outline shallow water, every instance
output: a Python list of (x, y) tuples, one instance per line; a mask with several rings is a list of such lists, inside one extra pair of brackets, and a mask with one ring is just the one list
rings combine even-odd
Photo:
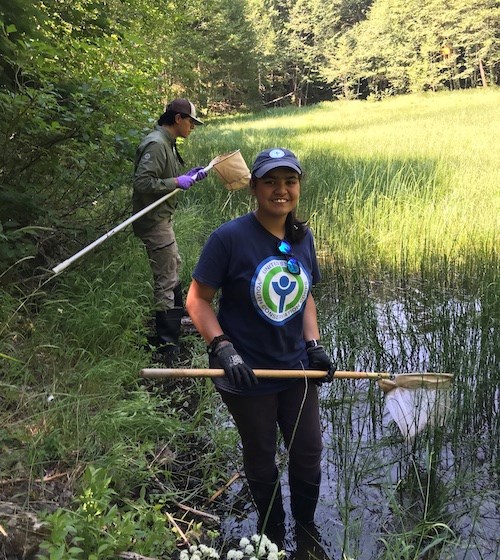
[[(388, 296), (372, 289), (354, 297), (340, 296), (324, 288), (318, 300), (324, 341), (335, 357), (338, 369), (362, 371), (417, 372), (450, 372), (454, 374), (453, 386), (446, 394), (446, 417), (430, 424), (412, 439), (404, 438), (385, 406), (385, 397), (376, 382), (363, 380), (337, 380), (321, 389), (321, 405), (324, 434), (323, 476), (316, 518), (318, 537), (324, 553), (298, 550), (294, 523), (289, 510), (289, 496), (286, 472), (286, 452), (281, 453), (282, 484), (287, 520), (284, 547), (291, 559), (321, 558), (366, 560), (380, 558), (426, 558), (468, 560), (493, 560), (500, 557), (500, 501), (498, 459), (499, 444), (498, 431), (499, 385), (497, 332), (498, 302), (490, 293), (464, 297), (442, 293), (425, 294), (421, 289), (393, 292)], [(254, 533), (257, 519), (243, 480), (231, 487), (228, 500), (233, 512), (225, 518), (222, 530), (224, 539), (230, 541)]]

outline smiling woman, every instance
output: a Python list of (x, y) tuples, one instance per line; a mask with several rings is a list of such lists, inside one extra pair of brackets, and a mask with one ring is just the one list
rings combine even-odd
[[(334, 371), (332, 362), (320, 344), (316, 307), (310, 288), (320, 279), (312, 232), (295, 214), (301, 191), (302, 167), (294, 153), (284, 148), (271, 148), (259, 153), (251, 170), (250, 191), (257, 203), (256, 210), (222, 225), (208, 239), (194, 272), (186, 306), (195, 325), (207, 343), (210, 366), (222, 368), (225, 376), (214, 379), (215, 385), (233, 417), (242, 441), (245, 473), (259, 516), (258, 529), (279, 539), (284, 530), (284, 516), (279, 473), (276, 463), (278, 426), (289, 452), (289, 478), (292, 512), (298, 524), (309, 526), (313, 525), (321, 475), (322, 436), (320, 427), (317, 385), (304, 378), (288, 378), (280, 371), (314, 369), (325, 371), (324, 380), (331, 381)], [(252, 368), (270, 368), (278, 373), (275, 378), (257, 379)], [(221, 292), (217, 316), (210, 303), (220, 288)]]
[(280, 239), (286, 236), (285, 228), (286, 220), (281, 219), (293, 214), (299, 200), (302, 170), (298, 161), (290, 150), (274, 149), (261, 152), (256, 159), (252, 171), (252, 178), (251, 187), (252, 193), (256, 198), (258, 206), (255, 215), (261, 224)]

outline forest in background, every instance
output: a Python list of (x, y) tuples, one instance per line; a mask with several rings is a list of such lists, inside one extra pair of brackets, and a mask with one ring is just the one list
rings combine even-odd
[(195, 0), (187, 2), (152, 0), (48, 0), (28, 3), (23, 0), (0, 1), (0, 109), (2, 113), (0, 167), (0, 266), (3, 282), (19, 284), (57, 262), (85, 239), (92, 239), (128, 215), (133, 153), (141, 135), (153, 125), (166, 100), (176, 96), (190, 97), (207, 120), (231, 113), (264, 110), (289, 104), (302, 106), (326, 99), (379, 99), (389, 95), (495, 85), (499, 82), (498, 3), (494, 0), (449, 0)]

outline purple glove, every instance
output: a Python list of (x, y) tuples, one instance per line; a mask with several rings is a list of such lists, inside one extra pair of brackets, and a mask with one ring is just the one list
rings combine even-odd
[(186, 174), (176, 177), (176, 181), (177, 187), (182, 189), (185, 190), (189, 189), (195, 182), (195, 179), (191, 176), (190, 176)]
[(202, 180), (206, 178), (208, 174), (204, 169), (203, 167), (194, 167), (185, 174), (191, 177), (197, 182)]
[(185, 174), (177, 177), (176, 180), (178, 187), (184, 190), (189, 189), (194, 183), (203, 179), (207, 177), (207, 172), (205, 172), (203, 167), (195, 167), (186, 172)]

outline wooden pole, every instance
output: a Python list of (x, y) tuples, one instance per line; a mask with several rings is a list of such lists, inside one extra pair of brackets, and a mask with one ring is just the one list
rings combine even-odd
[[(146, 368), (141, 370), (140, 375), (145, 378), (178, 378), (187, 377), (191, 378), (200, 377), (224, 377), (224, 369), (213, 369), (207, 368), (203, 369), (177, 368)], [(321, 378), (326, 376), (326, 372), (319, 370), (287, 370), (265, 369), (254, 369), (255, 376), (262, 378)], [(335, 371), (334, 378), (351, 379), (390, 379), (394, 376), (388, 373), (365, 372), (343, 371)]]
[[(453, 380), (453, 374), (447, 373), (408, 373), (395, 375), (387, 372), (367, 372), (345, 371), (335, 371), (333, 378), (338, 379), (361, 379), (384, 380), (389, 384), (383, 387), (386, 392), (396, 387), (411, 389), (425, 388), (429, 389), (449, 387)], [(221, 377), (225, 375), (223, 369), (198, 368), (145, 368), (140, 371), (140, 375), (144, 378), (151, 379), (174, 378), (184, 378)], [(254, 373), (259, 378), (303, 378), (320, 379), (326, 376), (326, 372), (319, 370), (291, 370), (261, 369), (255, 368)]]

